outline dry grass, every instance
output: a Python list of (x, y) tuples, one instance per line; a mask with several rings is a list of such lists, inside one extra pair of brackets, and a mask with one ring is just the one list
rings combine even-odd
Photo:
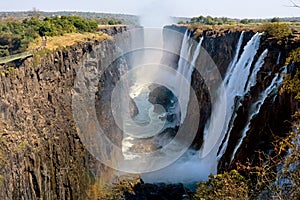
[[(56, 49), (74, 45), (75, 44), (79, 42), (83, 42), (91, 39), (94, 40), (102, 41), (108, 39), (112, 39), (112, 37), (104, 33), (100, 32), (101, 33), (69, 33), (62, 36), (47, 37), (46, 45), (46, 49), (52, 50), (56, 50)], [(29, 44), (28, 50), (33, 50), (40, 49), (42, 46), (42, 38), (37, 38), (35, 41)]]

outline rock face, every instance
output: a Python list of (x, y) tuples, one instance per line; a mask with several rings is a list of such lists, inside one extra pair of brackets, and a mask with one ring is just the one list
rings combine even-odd
[[(191, 35), (196, 41), (200, 41), (200, 37), (203, 37), (202, 50), (206, 50), (207, 54), (211, 57), (213, 61), (218, 68), (222, 78), (224, 78), (227, 68), (230, 64), (233, 58), (235, 51), (239, 38), (241, 31), (225, 31), (221, 32), (215, 31), (205, 31), (199, 36), (195, 36), (195, 30), (189, 30)], [(191, 86), (195, 92), (197, 98), (198, 104), (200, 111), (200, 119), (198, 125), (198, 129), (197, 134), (192, 145), (193, 148), (197, 149), (201, 148), (203, 141), (203, 132), (207, 121), (211, 113), (211, 98), (204, 80), (200, 73), (197, 71), (195, 69), (192, 75)], [(177, 64), (179, 59), (179, 55), (169, 55), (167, 53), (163, 59), (163, 63), (170, 66), (178, 67)], [(167, 26), (166, 29), (170, 29), (178, 32), (182, 34), (186, 32), (187, 28), (183, 26)], [(254, 35), (254, 32), (250, 31), (244, 34), (244, 38), (243, 45)], [(200, 63), (195, 63), (200, 66), (206, 64)], [(166, 45), (172, 45), (171, 43)]]
[[(89, 194), (89, 187), (93, 182), (93, 178), (95, 174), (105, 177), (110, 177), (110, 169), (100, 164), (85, 148), (80, 138), (73, 118), (72, 107), (72, 95), (79, 91), (74, 90), (74, 83), (79, 67), (83, 65), (87, 55), (94, 57), (97, 61), (92, 64), (102, 69), (104, 57), (109, 60), (117, 53), (113, 41), (108, 40), (103, 42), (93, 41), (75, 45), (69, 48), (27, 59), (19, 68), (0, 72), (0, 199), (6, 200), (19, 199), (86, 199)], [(274, 135), (281, 136), (289, 130), (290, 125), (287, 121), (295, 110), (299, 109), (299, 102), (295, 102), (292, 95), (285, 93), (267, 99), (261, 108), (261, 112), (252, 120), (249, 132), (237, 154), (234, 161), (257, 161), (256, 150), (268, 151), (271, 147)], [(257, 100), (259, 94), (268, 87), (275, 73), (280, 71), (288, 54), (293, 47), (293, 43), (279, 44), (274, 40), (263, 38), (257, 54), (260, 55), (267, 47), (270, 51), (257, 77), (257, 84), (242, 101), (229, 140), (229, 145), (219, 164), (219, 172), (234, 166), (234, 162), (230, 162), (233, 149), (241, 135), (241, 131), (247, 120), (244, 116), (248, 114), (251, 104)], [(121, 132), (113, 121), (111, 123), (112, 115), (110, 105), (111, 92), (118, 79), (127, 67), (124, 59), (119, 59), (105, 72), (97, 84), (96, 101), (97, 116), (106, 130), (111, 133), (107, 136), (119, 146), (122, 138)], [(223, 78), (228, 66), (232, 60), (237, 44), (240, 32), (219, 32), (207, 31), (203, 33), (204, 40), (202, 45), (217, 65)], [(191, 147), (200, 149), (203, 141), (203, 132), (205, 124), (211, 113), (211, 106), (209, 93), (201, 74), (193, 72), (191, 84), (197, 95), (200, 111), (200, 118), (198, 132)], [(164, 194), (165, 199), (180, 199), (184, 193), (182, 185), (168, 186), (164, 185), (156, 186), (142, 183), (136, 186), (135, 191), (141, 199), (157, 199), (160, 194)], [(170, 104), (168, 91), (165, 91), (166, 96), (161, 96), (152, 100), (166, 105)], [(247, 31), (243, 42), (243, 46), (255, 32)], [(138, 112), (135, 104), (131, 101), (131, 115), (135, 116)], [(175, 67), (179, 56), (172, 56), (172, 61)], [(295, 64), (294, 68), (290, 67), (287, 73), (292, 73), (297, 68)], [(136, 199), (134, 195), (128, 194), (128, 199)], [(187, 29), (180, 26), (179, 31), (183, 32)], [(122, 30), (117, 29), (111, 32), (115, 33)], [(253, 63), (259, 58), (256, 56)]]
[[(290, 51), (298, 45), (291, 39), (285, 43), (281, 43), (274, 39), (269, 39), (262, 35), (260, 46), (251, 67), (252, 69), (259, 56), (266, 49), (268, 49), (268, 54), (264, 60), (264, 64), (258, 73), (257, 78), (257, 84), (251, 88), (250, 93), (241, 99), (241, 106), (237, 112), (237, 116), (232, 130), (230, 136), (227, 150), (219, 163), (219, 172), (228, 169), (235, 167), (235, 161), (244, 162), (248, 160), (255, 164), (258, 160), (257, 151), (269, 152), (272, 147), (272, 142), (275, 136), (284, 136), (290, 129), (290, 125), (288, 121), (293, 113), (299, 108), (299, 102), (294, 100), (291, 94), (284, 93), (275, 95), (271, 98), (267, 98), (261, 108), (259, 114), (255, 116), (251, 122), (250, 127), (246, 137), (236, 154), (234, 159), (231, 163), (231, 157), (234, 149), (241, 137), (242, 132), (247, 123), (250, 106), (259, 99), (259, 94), (266, 89), (271, 82), (276, 73), (280, 72)], [(201, 35), (196, 35), (196, 30), (191, 30), (191, 37), (198, 41), (203, 37), (202, 46), (211, 57), (218, 68), (223, 78), (224, 78), (228, 67), (233, 59), (241, 31), (203, 31)], [(192, 81), (191, 86), (195, 91), (198, 99), (200, 111), (200, 118), (198, 132), (196, 137), (192, 146), (196, 149), (201, 147), (203, 140), (203, 134), (204, 126), (211, 113), (211, 100), (204, 81), (200, 74), (195, 70), (192, 75)], [(250, 30), (244, 31), (244, 37), (242, 43), (242, 49), (255, 33)], [(184, 34), (186, 28), (179, 26), (171, 26), (166, 28), (175, 30)], [(288, 73), (294, 73), (298, 67), (296, 63), (294, 66), (288, 66)], [(179, 62), (175, 58), (175, 62)]]
[[(171, 113), (173, 112), (169, 109), (172, 107), (174, 107), (178, 105), (178, 101), (177, 97), (173, 94), (174, 93), (164, 86), (161, 86), (153, 84), (150, 87), (151, 92), (149, 94), (149, 102), (153, 104), (157, 104), (162, 105), (167, 112), (168, 113), (166, 117), (166, 119), (170, 122), (174, 122), (175, 120), (179, 123), (180, 119), (175, 119), (180, 116), (179, 115), (175, 113)], [(155, 106), (154, 108), (154, 112), (156, 112), (155, 110)]]
[[(251, 88), (250, 93), (242, 100), (242, 104), (237, 113), (237, 115), (233, 129), (230, 134), (229, 143), (228, 147), (224, 155), (219, 164), (219, 169), (221, 171), (235, 167), (235, 162), (244, 162), (249, 161), (254, 165), (260, 162), (257, 151), (261, 151), (270, 154), (273, 147), (273, 142), (275, 137), (281, 137), (286, 135), (290, 131), (291, 127), (290, 121), (292, 116), (299, 108), (300, 102), (294, 99), (293, 95), (285, 92), (279, 93), (280, 87), (273, 96), (267, 98), (261, 107), (260, 112), (252, 119), (248, 132), (235, 156), (234, 160), (230, 163), (230, 158), (232, 155), (233, 149), (240, 136), (242, 129), (241, 125), (245, 124), (247, 119), (243, 116), (246, 116), (251, 108), (250, 105), (257, 101), (260, 93), (266, 89), (271, 82), (275, 74), (281, 71), (287, 57), (290, 51), (295, 48), (294, 40), (290, 40), (286, 43), (278, 44), (278, 40), (262, 37), (261, 45), (257, 53), (259, 56), (265, 49), (269, 49), (265, 62), (257, 76), (257, 84)], [(292, 66), (287, 66), (287, 73), (293, 74), (298, 67), (299, 70), (299, 63)], [(256, 55), (254, 62), (259, 58)]]
[(78, 135), (72, 112), (72, 96), (75, 76), (78, 70), (83, 64), (86, 56), (97, 50), (108, 59), (115, 54), (114, 42), (110, 40), (100, 41), (90, 41), (83, 44), (78, 44), (59, 51), (46, 53), (26, 60), (19, 68), (8, 71), (2, 71), (0, 75), (0, 103), (1, 107), (0, 122), (0, 199), (86, 199), (89, 192), (89, 187), (93, 181), (93, 174), (105, 172), (105, 168), (89, 154), (83, 145)]
[(176, 200), (188, 200), (190, 199), (189, 194), (192, 194), (186, 190), (182, 184), (174, 184), (170, 185), (164, 184), (159, 184), (155, 185), (153, 184), (149, 184), (139, 183), (134, 186), (133, 190), (133, 194), (131, 193), (125, 193), (125, 199), (132, 200), (148, 200), (152, 199), (159, 200), (171, 200), (169, 199)]

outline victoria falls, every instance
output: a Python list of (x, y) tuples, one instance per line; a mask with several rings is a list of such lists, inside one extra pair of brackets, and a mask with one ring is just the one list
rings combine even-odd
[[(279, 1), (274, 3), (274, 10), (267, 10), (271, 5), (263, 3), (257, 9), (247, 4), (254, 15), (249, 14), (241, 5), (230, 8), (231, 2), (218, 5), (211, 10), (210, 3), (193, 2), (188, 5), (180, 1), (174, 3), (168, 2), (135, 3), (136, 7), (140, 6), (138, 11), (133, 10), (133, 3), (110, 2), (102, 6), (89, 0), (85, 5), (82, 0), (72, 6), (62, 2), (62, 7), (52, 4), (32, 2), (27, 5), (19, 5), (14, 0), (10, 3), (5, 3), (0, 11), (0, 199), (7, 200), (89, 199), (96, 200), (169, 200), (232, 199), (300, 199), (300, 100), (300, 16), (300, 1), (286, 1), (282, 9)], [(231, 9), (232, 13), (222, 10), (222, 6)], [(44, 12), (34, 7), (41, 7)]]

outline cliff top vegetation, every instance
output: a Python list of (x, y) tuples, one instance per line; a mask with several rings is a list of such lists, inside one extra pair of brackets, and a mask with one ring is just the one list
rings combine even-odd
[(77, 41), (81, 41), (86, 38), (94, 38), (98, 40), (106, 39), (109, 37), (99, 31), (99, 25), (96, 20), (88, 19), (84, 19), (78, 16), (61, 16), (40, 18), (35, 16), (30, 18), (26, 18), (22, 20), (14, 18), (8, 18), (0, 20), (0, 57), (8, 56), (29, 50), (32, 50), (38, 48), (45, 48), (54, 49), (60, 46), (64, 46), (71, 45)]

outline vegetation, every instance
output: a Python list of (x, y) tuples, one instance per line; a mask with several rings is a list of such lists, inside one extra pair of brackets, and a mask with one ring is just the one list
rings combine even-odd
[[(300, 100), (300, 71), (298, 70), (294, 73), (296, 74), (286, 74), (286, 76), (281, 89), (280, 91), (281, 93), (285, 92), (292, 93), (295, 95), (295, 99), (298, 100)], [(290, 52), (289, 55), (286, 60), (285, 64), (287, 65), (296, 63), (300, 63), (300, 47), (299, 47)]]
[(210, 16), (205, 17), (200, 15), (199, 17), (195, 17), (188, 20), (182, 20), (177, 23), (186, 25), (194, 34), (194, 38), (198, 38), (204, 30), (208, 30), (220, 32), (229, 31), (242, 31), (240, 30), (248, 31), (250, 30), (258, 32), (264, 32), (268, 38), (277, 39), (279, 44), (288, 39), (299, 40), (299, 36), (296, 34), (300, 32), (300, 18), (281, 18), (275, 17), (271, 19), (232, 19), (224, 17), (219, 18), (215, 17), (214, 18)]
[(287, 65), (293, 63), (300, 63), (300, 47), (296, 49), (295, 49), (289, 53), (289, 55), (287, 59), (286, 58), (286, 62), (285, 64)]
[(281, 92), (285, 91), (289, 93), (294, 93), (295, 95), (295, 99), (300, 100), (300, 72), (299, 70), (293, 75), (287, 74), (284, 81), (283, 86), (281, 90)]
[(121, 19), (111, 18), (98, 18), (100, 19), (96, 19), (97, 23), (103, 25), (114, 25), (125, 24), (125, 21)]
[(193, 17), (190, 21), (181, 21), (177, 23), (182, 24), (196, 24), (211, 25), (215, 25), (232, 24), (230, 25), (235, 24), (235, 21), (227, 18), (227, 17), (218, 18), (216, 17), (214, 18), (210, 16), (204, 17), (205, 16), (201, 16), (197, 17)]
[(281, 23), (275, 22), (277, 23), (271, 23), (263, 24), (262, 29), (267, 35), (269, 37), (275, 38), (279, 40), (284, 39), (292, 35), (292, 30), (287, 23)]
[(98, 199), (113, 200), (122, 200), (126, 199), (125, 196), (127, 194), (134, 194), (134, 186), (140, 183), (140, 179), (133, 176), (134, 177), (120, 177), (117, 182), (113, 183), (103, 183), (99, 178), (95, 177), (93, 178), (95, 179), (91, 186), (87, 191), (87, 195), (89, 199), (98, 200)]
[(269, 19), (246, 19), (248, 18), (242, 19), (232, 19), (225, 17), (213, 17), (209, 16), (205, 17), (204, 16), (200, 16), (198, 17), (194, 17), (190, 19), (184, 19), (178, 20), (178, 24), (193, 24), (212, 25), (223, 25), (243, 24), (262, 24), (267, 23), (284, 22), (288, 23), (295, 22), (299, 22), (300, 19), (298, 18), (282, 18), (276, 17)]
[(90, 190), (87, 191), (87, 195), (89, 199), (96, 200), (100, 199), (111, 200), (121, 200), (125, 199), (124, 195), (124, 191), (128, 190), (125, 187), (123, 192), (122, 188), (121, 190), (118, 188), (110, 184), (100, 184), (96, 183), (91, 186)]
[[(111, 37), (101, 32), (99, 33), (67, 33), (62, 36), (59, 36), (47, 37), (47, 44), (46, 48), (49, 50), (54, 50), (58, 48), (62, 48), (64, 47), (71, 46), (76, 43), (86, 41), (87, 39), (91, 39), (91, 38), (95, 40), (101, 41), (105, 39), (111, 39)], [(39, 37), (29, 44), (28, 49), (31, 50), (37, 49), (42, 43), (42, 38)]]
[(243, 165), (239, 165), (239, 170), (245, 172), (247, 177), (251, 180), (249, 187), (251, 189), (249, 195), (251, 199), (259, 197), (261, 199), (291, 199), (291, 200), (300, 198), (300, 165), (299, 161), (300, 149), (300, 114), (298, 111), (294, 117), (295, 120), (293, 124), (294, 126), (294, 131), (292, 131), (284, 138), (278, 138), (274, 143), (274, 154), (270, 155), (260, 152), (260, 164), (256, 166), (250, 166), (250, 162), (247, 166)]
[(295, 131), (290, 132), (287, 137), (278, 139), (275, 143), (274, 150), (275, 154), (271, 156), (264, 153), (260, 152), (260, 164), (253, 166), (249, 163), (245, 165), (237, 164), (237, 170), (234, 170), (213, 176), (212, 174), (207, 181), (198, 184), (197, 190), (194, 196), (194, 200), (203, 199), (288, 199), (295, 200), (300, 198), (300, 164), (299, 160), (300, 150), (300, 112), (295, 114), (296, 121), (294, 124)]
[(23, 12), (0, 12), (0, 18), (6, 18), (15, 17), (19, 19), (23, 19), (28, 18), (35, 17), (39, 18), (61, 16), (75, 16), (73, 15), (79, 16), (85, 19), (91, 19), (95, 20), (100, 24), (106, 25), (110, 19), (119, 23), (122, 22), (122, 24), (133, 25), (138, 25), (139, 23), (138, 16), (125, 14), (116, 14), (106, 13), (86, 12), (71, 12), (67, 11), (49, 12), (38, 11), (38, 10), (33, 8), (31, 11)]
[(47, 17), (42, 20), (37, 19), (39, 18), (34, 17), (20, 21), (13, 19), (11, 19), (6, 22), (0, 22), (0, 57), (14, 54), (19, 53), (24, 51), (28, 48), (29, 44), (35, 40), (40, 37), (47, 36), (61, 36), (70, 33), (74, 33), (95, 32), (98, 28), (98, 23), (94, 20), (87, 20), (82, 18), (78, 16), (71, 16), (67, 17), (64, 16), (60, 17), (49, 18)]
[(224, 174), (219, 174), (214, 176), (210, 174), (208, 181), (204, 182), (198, 184), (198, 187), (195, 195), (194, 196), (195, 200), (200, 199), (198, 200), (207, 199), (247, 199), (248, 195), (248, 184), (246, 179), (242, 176), (235, 170), (231, 170), (233, 171), (222, 173)]
[[(96, 21), (92, 20), (86, 20), (78, 16), (73, 16), (65, 17), (67, 16), (63, 16), (59, 17), (50, 18), (46, 17), (43, 21), (32, 21), (34, 18), (31, 19), (31, 22), (29, 21), (30, 24), (34, 23), (34, 25), (40, 36), (55, 36), (62, 35), (66, 33), (74, 33), (74, 32), (78, 33), (89, 32), (93, 32), (97, 30), (98, 25)], [(24, 19), (23, 23), (28, 23), (28, 20)]]

